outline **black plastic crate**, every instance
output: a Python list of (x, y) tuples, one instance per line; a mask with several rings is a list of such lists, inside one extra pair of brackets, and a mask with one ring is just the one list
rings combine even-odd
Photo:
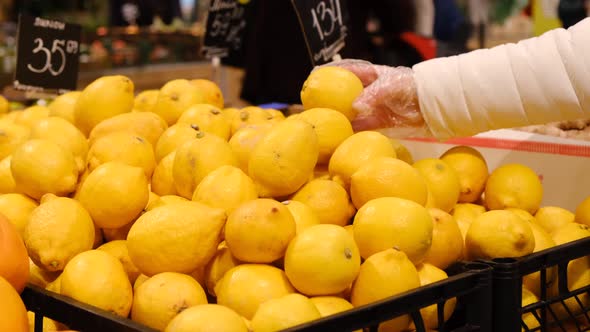
[[(339, 332), (363, 329), (367, 331), (376, 331), (380, 323), (405, 314), (410, 314), (414, 320), (418, 332), (425, 331), (419, 310), (430, 305), (437, 304), (439, 322), (442, 322), (444, 303), (451, 298), (457, 298), (456, 308), (450, 319), (437, 330), (443, 332), (491, 331), (492, 270), (488, 265), (479, 263), (458, 263), (447, 269), (449, 278), (381, 301), (285, 330), (284, 332), (299, 332), (330, 331)], [(155, 330), (129, 320), (61, 295), (43, 289), (29, 284), (21, 295), (28, 310), (35, 312), (35, 332), (42, 332), (42, 318), (46, 317), (59, 321), (72, 329), (84, 332), (104, 331), (115, 332), (151, 332)]]
[[(577, 289), (568, 289), (567, 278), (567, 269), (569, 262), (590, 255), (590, 238), (585, 238), (544, 250), (518, 259), (506, 258), (483, 261), (493, 267), (493, 331), (500, 332), (540, 331), (545, 332), (564, 331), (590, 331), (590, 284)], [(540, 292), (539, 301), (521, 308), (523, 276), (539, 271)], [(543, 285), (547, 284), (548, 273), (557, 273), (553, 282), (557, 283), (558, 294), (551, 294)], [(534, 318), (533, 323), (540, 326), (528, 326), (522, 318), (522, 314), (531, 313)], [(558, 317), (555, 311), (561, 311), (563, 317)]]

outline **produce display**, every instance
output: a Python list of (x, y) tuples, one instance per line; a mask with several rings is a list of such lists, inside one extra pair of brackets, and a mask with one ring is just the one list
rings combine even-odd
[[(354, 132), (350, 122), (356, 115), (351, 103), (363, 88), (353, 73), (331, 66), (313, 71), (300, 91), (304, 112), (286, 115), (277, 110), (257, 107), (225, 108), (222, 93), (212, 81), (176, 79), (158, 89), (136, 93), (133, 82), (122, 75), (99, 78), (82, 90), (63, 94), (47, 105), (11, 111), (8, 103), (0, 99), (0, 299), (0, 308), (11, 317), (10, 321), (0, 320), (0, 331), (33, 331), (33, 319), (17, 296), (28, 282), (165, 332), (204, 331), (277, 331), (351, 309), (448, 278), (445, 270), (456, 261), (517, 257), (590, 236), (590, 196), (573, 211), (554, 206), (541, 206), (544, 188), (535, 171), (523, 164), (506, 164), (490, 170), (484, 156), (471, 146), (453, 146), (441, 155), (416, 161), (401, 142), (374, 131)], [(568, 265), (568, 285), (571, 290), (590, 284), (590, 262), (584, 257)], [(523, 306), (537, 301), (541, 291), (538, 272), (523, 279)], [(415, 327), (409, 314), (381, 324), (379, 331), (413, 331)], [(435, 305), (420, 310), (427, 329), (439, 327)], [(68, 330), (64, 324), (45, 318), (44, 331)], [(548, 273), (546, 292), (557, 292), (556, 273)], [(444, 318), (448, 320), (457, 306), (454, 298), (444, 305)], [(579, 314), (579, 304), (565, 301), (569, 310)], [(559, 316), (569, 317), (564, 307), (555, 308)], [(537, 320), (529, 314), (522, 319), (533, 325)], [(589, 296), (580, 298), (589, 305)]]

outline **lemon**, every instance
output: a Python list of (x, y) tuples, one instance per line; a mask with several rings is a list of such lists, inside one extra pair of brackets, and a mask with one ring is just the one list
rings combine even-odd
[(224, 306), (213, 304), (199, 305), (186, 309), (172, 319), (166, 327), (165, 332), (208, 332), (212, 331), (235, 332), (249, 332), (248, 328), (242, 317), (232, 310)]
[(58, 195), (67, 195), (75, 190), (78, 177), (78, 170), (74, 158), (72, 154), (55, 143), (45, 140), (34, 139), (28, 141), (15, 150), (12, 156), (11, 165), (11, 170), (15, 183), (17, 191), (24, 193), (35, 199), (40, 199), (45, 193), (52, 193)]
[(357, 211), (353, 224), (354, 238), (360, 251), (361, 257), (367, 259), (374, 254), (393, 247), (404, 252), (413, 263), (417, 264), (423, 261), (431, 246), (433, 233), (433, 221), (427, 209), (412, 201), (394, 197), (384, 197), (370, 201)]
[(495, 169), (489, 176), (485, 189), (484, 200), (487, 207), (492, 210), (497, 209), (502, 209), (510, 207), (520, 208), (532, 214), (536, 212), (539, 208), (543, 197), (543, 187), (536, 173), (528, 167), (520, 164), (506, 164)]
[(320, 224), (320, 220), (313, 209), (304, 203), (298, 201), (292, 200), (288, 200), (283, 202), (282, 202), (289, 210), (294, 219), (296, 226), (296, 234), (300, 233), (304, 230), (312, 226)]
[(137, 278), (140, 274), (140, 272), (130, 259), (128, 251), (127, 246), (126, 240), (114, 240), (101, 245), (96, 249), (104, 251), (112, 255), (120, 261), (123, 266), (131, 284), (134, 284)]
[(90, 214), (96, 225), (102, 228), (116, 228), (121, 227), (133, 221), (143, 210), (146, 206), (149, 198), (148, 184), (142, 169), (137, 167), (131, 166), (118, 162), (108, 162), (101, 165), (89, 174), (87, 178), (81, 186), (78, 199)]
[(241, 109), (232, 117), (231, 122), (231, 135), (235, 134), (238, 130), (246, 126), (251, 125), (265, 123), (273, 119), (273, 115), (266, 110), (262, 108), (255, 106), (248, 106)]
[(127, 237), (128, 233), (134, 222), (133, 220), (132, 222), (117, 228), (104, 228), (100, 229), (102, 234), (103, 234), (105, 242), (109, 242), (119, 240), (125, 240)]
[(198, 87), (192, 84), (187, 79), (176, 79), (168, 82), (161, 87), (155, 105), (151, 111), (159, 115), (166, 121), (168, 125), (173, 125), (187, 108), (195, 104), (204, 103), (204, 97)]
[(168, 204), (172, 204), (182, 202), (186, 202), (190, 201), (185, 198), (179, 196), (173, 195), (163, 195), (153, 202), (146, 207), (145, 211), (149, 211), (158, 207)]
[(299, 114), (299, 119), (303, 120), (311, 124), (318, 137), (319, 151), (318, 163), (323, 164), (327, 164), (336, 148), (347, 138), (353, 135), (353, 130), (350, 122), (341, 112), (326, 108), (311, 108)]
[(160, 137), (168, 127), (166, 123), (162, 118), (155, 114), (150, 112), (133, 112), (131, 113), (123, 113), (102, 121), (96, 125), (90, 133), (89, 138), (89, 144), (93, 145), (97, 139), (114, 132), (121, 131), (131, 132), (145, 139), (154, 147), (155, 147)]
[(64, 149), (72, 153), (76, 162), (78, 170), (81, 174), (85, 168), (85, 163), (89, 147), (85, 136), (71, 123), (59, 117), (49, 117), (39, 121), (31, 128), (30, 135), (30, 139), (44, 139), (55, 143)]
[(459, 225), (451, 215), (439, 209), (429, 207), (428, 211), (432, 217), (433, 225), (432, 243), (429, 251), (424, 259), (424, 264), (430, 264), (440, 269), (445, 269), (462, 257), (464, 242)]
[(45, 288), (46, 290), (59, 294), (61, 293), (61, 278), (63, 274), (64, 273), (59, 273), (59, 274), (56, 279), (51, 282), (49, 282)]
[[(522, 315), (522, 322), (526, 325), (527, 329), (525, 330), (532, 330), (540, 326), (539, 322), (535, 316), (532, 312), (527, 312)], [(538, 297), (534, 294), (525, 288), (522, 288), (521, 303), (521, 307), (525, 308), (524, 307), (531, 304), (536, 303), (539, 301)], [(537, 317), (541, 317), (541, 313), (536, 311)], [(522, 330), (525, 331), (524, 327)]]
[(74, 111), (74, 121), (76, 126), (87, 136), (95, 126), (104, 120), (110, 118), (119, 114), (131, 112), (134, 100), (134, 84), (129, 78), (119, 75), (114, 75), (110, 76), (104, 76), (97, 79), (84, 88), (77, 100)]
[(261, 264), (241, 264), (227, 271), (223, 277), (218, 283), (215, 290), (217, 297), (217, 303), (228, 307), (247, 319), (251, 319), (261, 304), (269, 300), (278, 298), (296, 292), (283, 271), (273, 266)]
[[(414, 265), (403, 252), (395, 249), (390, 248), (372, 255), (363, 262), (360, 269), (359, 274), (352, 288), (351, 297), (351, 303), (356, 307), (368, 304), (416, 288), (420, 286), (420, 280), (419, 275)], [(400, 331), (405, 329), (409, 326), (410, 318), (408, 315), (404, 315), (380, 324), (380, 330), (389, 331)]]
[(292, 194), (300, 188), (308, 179), (314, 168), (317, 161), (319, 150), (317, 137), (311, 125), (301, 120), (286, 120), (276, 124), (258, 143), (251, 152), (248, 167), (248, 173), (255, 183), (260, 197), (280, 197)]
[(367, 202), (373, 199), (384, 197), (397, 197), (411, 200), (421, 205), (425, 205), (427, 198), (427, 183), (417, 170), (410, 165), (398, 159), (387, 157), (381, 157), (368, 161), (362, 166), (352, 175), (350, 189), (352, 201), (355, 207), (359, 209)]
[(159, 195), (176, 195), (176, 190), (173, 177), (173, 168), (174, 160), (176, 152), (174, 151), (167, 156), (162, 159), (156, 166), (152, 175), (151, 180), (151, 190), (155, 193)]
[(228, 271), (232, 268), (241, 264), (241, 262), (233, 256), (230, 250), (225, 246), (219, 246), (215, 255), (207, 265), (204, 271), (205, 277), (205, 285), (208, 292), (211, 296), (216, 296), (215, 292), (215, 288), (217, 284), (221, 279), (227, 271)]
[(345, 290), (355, 279), (360, 268), (360, 254), (354, 239), (343, 227), (335, 225), (317, 225), (304, 230), (291, 241), (286, 252), (284, 262), (284, 269), (292, 285), (300, 292), (309, 296), (314, 296), (336, 294)]
[(304, 109), (308, 109), (320, 107), (333, 109), (342, 113), (351, 121), (356, 117), (356, 111), (352, 105), (353, 101), (358, 97), (363, 90), (363, 84), (357, 76), (348, 70), (339, 67), (331, 66), (318, 68), (311, 73), (303, 84), (300, 95)]
[(222, 109), (222, 113), (230, 123), (232, 123), (234, 118), (239, 114), (240, 109), (233, 107), (227, 107)]
[(296, 228), (294, 218), (286, 207), (279, 202), (272, 199), (256, 199), (244, 203), (240, 205), (229, 215), (225, 228), (225, 240), (227, 245), (236, 258), (244, 262), (257, 263), (270, 263), (280, 258), (284, 255), (288, 245), (295, 235)]
[(471, 203), (457, 203), (451, 212), (451, 214), (457, 222), (462, 234), (463, 238), (465, 238), (468, 229), (473, 220), (474, 220), (480, 215), (487, 211), (483, 206)]
[(169, 127), (163, 132), (155, 146), (155, 153), (156, 161), (158, 162), (168, 155), (173, 152), (179, 147), (183, 144), (195, 138), (198, 132), (195, 128), (185, 125), (176, 124)]
[(459, 178), (460, 186), (461, 190), (459, 198), (459, 202), (464, 203), (472, 203), (479, 199), (484, 190), (488, 176), (488, 167), (486, 161), (479, 151), (469, 146), (455, 146), (442, 154), (440, 159), (444, 161), (455, 170)]
[(124, 131), (119, 132), (114, 132), (105, 135), (97, 139), (88, 151), (87, 162), (88, 170), (91, 172), (101, 165), (108, 162), (118, 162), (143, 169), (146, 177), (149, 178), (152, 176), (156, 163), (152, 146), (146, 139), (132, 132)]
[(349, 310), (354, 308), (352, 304), (348, 301), (342, 298), (335, 296), (317, 296), (309, 298), (316, 307), (320, 313), (322, 317), (326, 317)]
[(333, 224), (343, 226), (347, 225), (355, 212), (355, 208), (351, 203), (347, 192), (342, 186), (331, 180), (316, 179), (307, 183), (293, 195), (292, 200), (302, 202), (311, 208), (319, 219), (320, 223), (329, 224)]
[(132, 320), (161, 331), (165, 329), (168, 324), (173, 318), (184, 310), (197, 305), (207, 304), (207, 300), (205, 292), (199, 283), (189, 276), (180, 273), (170, 272), (164, 272), (155, 275), (142, 283), (137, 289), (134, 295), (131, 316)]
[[(590, 262), (587, 256), (569, 262), (567, 268), (567, 290), (571, 292), (587, 286), (590, 284)], [(587, 292), (583, 292), (575, 296), (559, 301), (551, 305), (551, 308), (555, 316), (559, 319), (569, 319), (583, 312), (582, 308), (587, 308), (590, 303), (590, 296)], [(559, 291), (559, 282), (553, 282), (547, 293), (548, 298), (554, 298), (564, 294)]]
[(16, 186), (12, 175), (11, 168), (11, 164), (12, 156), (10, 155), (0, 161), (0, 194), (11, 193), (16, 192)]
[(273, 125), (269, 122), (267, 123), (262, 123), (243, 127), (233, 134), (229, 141), (230, 146), (237, 158), (239, 167), (246, 173), (248, 172), (248, 165), (251, 153), (255, 146), (260, 140), (265, 135), (269, 132)]
[(329, 161), (329, 173), (334, 177), (339, 177), (348, 188), (351, 176), (362, 166), (374, 159), (381, 157), (387, 157), (396, 158), (395, 151), (388, 138), (381, 133), (370, 131), (362, 131), (354, 134), (346, 139), (337, 147)]
[(590, 226), (582, 224), (575, 223), (571, 223), (563, 226), (552, 234), (552, 238), (557, 246), (559, 245), (578, 240), (583, 238), (590, 237)]
[(285, 114), (281, 111), (276, 109), (270, 108), (266, 108), (266, 110), (272, 117), (271, 121), (272, 120), (284, 120), (286, 119)]
[(137, 288), (147, 280), (151, 277), (149, 277), (143, 274), (140, 274), (137, 278), (134, 284), (133, 285), (133, 292), (134, 294), (137, 292)]
[[(42, 322), (43, 326), (42, 328), (42, 332), (50, 332), (63, 331), (67, 329), (64, 325), (58, 322), (46, 317), (43, 317)], [(31, 311), (27, 312), (29, 324), (29, 331), (34, 331), (35, 327), (35, 313)]]
[(66, 265), (73, 257), (82, 252), (92, 249), (95, 231), (93, 222), (90, 216), (80, 203), (72, 199), (63, 197), (57, 197), (39, 205), (36, 209), (31, 212), (23, 234), (24, 239), (30, 258), (38, 265), (48, 271), (62, 271)]
[(484, 213), (477, 217), (471, 224), (466, 234), (465, 243), (466, 252), (469, 259), (487, 259), (513, 257), (520, 257), (532, 253), (535, 247), (535, 239), (529, 223), (510, 210), (493, 210)]
[(229, 140), (231, 132), (231, 125), (222, 112), (222, 110), (212, 105), (206, 104), (194, 104), (185, 111), (184, 111), (176, 123), (180, 124), (184, 124), (196, 126), (201, 131), (216, 135), (225, 140)]
[(41, 268), (35, 264), (29, 256), (29, 271), (30, 271), (29, 275), (28, 282), (37, 286), (43, 288), (47, 287), (47, 285), (55, 280), (59, 275), (61, 271), (55, 272), (46, 271), (45, 269)]
[(29, 139), (30, 132), (29, 128), (24, 126), (6, 122), (0, 120), (0, 158), (4, 159), (5, 158), (12, 154), (15, 150), (17, 148), (24, 143)]
[(442, 160), (433, 158), (427, 158), (418, 161), (412, 165), (417, 169), (425, 180), (427, 185), (428, 190), (432, 199), (427, 201), (427, 206), (437, 208), (447, 212), (451, 211), (453, 207), (457, 204), (461, 190), (460, 185), (459, 178), (455, 170)]
[(200, 131), (195, 134), (193, 139), (185, 143), (177, 149), (173, 163), (173, 178), (176, 190), (178, 195), (188, 199), (192, 198), (195, 190), (201, 181), (211, 172), (224, 165), (237, 166), (237, 160), (230, 147), (228, 142), (215, 135), (206, 133)]
[(159, 89), (149, 89), (141, 92), (136, 95), (134, 99), (133, 110), (137, 112), (151, 112), (156, 104), (159, 93)]
[(412, 155), (410, 151), (398, 140), (394, 138), (389, 138), (390, 141), (394, 148), (397, 158), (409, 164), (413, 164), (414, 160)]
[(571, 212), (563, 208), (558, 207), (554, 206), (543, 206), (545, 207), (540, 207), (534, 215), (534, 221), (546, 231), (550, 234), (552, 234), (561, 229), (567, 224), (574, 223), (575, 219), (575, 215)]
[(130, 311), (133, 299), (132, 288), (121, 262), (106, 252), (97, 250), (89, 250), (76, 255), (73, 259), (69, 261), (61, 275), (60, 280), (60, 293), (79, 301), (118, 315), (123, 317), (127, 317)]
[(60, 95), (57, 97), (47, 106), (49, 109), (49, 116), (59, 117), (64, 119), (73, 124), (75, 123), (74, 115), (76, 102), (81, 94), (81, 91), (71, 91)]
[(251, 324), (252, 330), (256, 332), (269, 332), (278, 331), (295, 326), (321, 318), (321, 314), (310, 299), (300, 294), (290, 294), (276, 299), (272, 299), (261, 304), (252, 319)]
[(194, 85), (199, 89), (203, 96), (204, 102), (212, 105), (218, 108), (224, 108), (224, 98), (221, 90), (218, 85), (214, 82), (206, 79), (194, 79), (189, 82)]
[[(590, 226), (590, 197), (588, 197), (582, 201), (576, 208), (575, 215), (575, 221), (578, 223), (584, 224)], [(2, 164), (0, 161), (0, 166), (1, 168)]]
[(19, 112), (14, 121), (16, 125), (21, 125), (29, 128), (33, 127), (37, 122), (45, 118), (49, 117), (49, 108), (44, 106), (36, 105), (27, 107), (27, 108)]
[(18, 232), (22, 235), (23, 233), (31, 213), (38, 205), (38, 203), (25, 195), (16, 193), (0, 194), (0, 210), (2, 214), (10, 220), (12, 224), (14, 224)]
[[(423, 286), (447, 279), (448, 277), (446, 272), (435, 266), (427, 263), (422, 263), (417, 268), (421, 286)], [(440, 325), (438, 319), (437, 305), (434, 304), (419, 310), (422, 317), (425, 328), (430, 329), (437, 329)], [(456, 298), (451, 298), (444, 303), (443, 318), (445, 322), (450, 318), (455, 309), (457, 300)]]
[(0, 95), (0, 113), (5, 114), (3, 113), (8, 113), (10, 110), (10, 104), (6, 98)]
[(200, 267), (204, 267), (215, 254), (217, 246), (220, 241), (222, 229), (226, 218), (223, 210), (212, 208), (196, 202), (182, 202), (178, 203), (167, 204), (144, 213), (132, 226), (127, 238), (127, 245), (132, 262), (137, 266), (142, 273), (150, 276), (162, 272), (171, 272), (190, 273)]
[(234, 166), (225, 165), (214, 170), (204, 177), (195, 190), (192, 199), (194, 201), (203, 203), (210, 206), (223, 209), (228, 216), (241, 204), (258, 198), (254, 182), (241, 170)]

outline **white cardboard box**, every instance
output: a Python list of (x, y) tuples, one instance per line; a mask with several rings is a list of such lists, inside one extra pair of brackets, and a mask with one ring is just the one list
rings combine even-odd
[(471, 146), (480, 151), (487, 161), (490, 172), (501, 165), (509, 163), (518, 163), (526, 165), (536, 171), (542, 181), (544, 189), (544, 198), (541, 206), (553, 205), (562, 207), (574, 212), (577, 205), (584, 199), (590, 195), (590, 141), (584, 141), (554, 137), (520, 131), (503, 129), (484, 133), (471, 137), (453, 139), (443, 142), (432, 139), (406, 139), (400, 141), (410, 150), (415, 161), (426, 158), (437, 158), (447, 150), (456, 145), (466, 145)]

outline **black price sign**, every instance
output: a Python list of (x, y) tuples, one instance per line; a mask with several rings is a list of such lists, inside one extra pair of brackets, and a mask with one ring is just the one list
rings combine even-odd
[(344, 46), (348, 30), (347, 24), (349, 19), (347, 9), (344, 1), (336, 0), (291, 0), (292, 3), (297, 13), (300, 24), (303, 31), (310, 56), (314, 65), (330, 62)]
[(209, 58), (227, 56), (232, 52), (238, 51), (242, 47), (243, 36), (246, 26), (246, 10), (248, 1), (242, 0), (211, 0), (207, 19), (203, 50), (205, 57)]
[(50, 90), (61, 92), (76, 89), (78, 72), (81, 29), (78, 25), (24, 15), (20, 15), (19, 19), (17, 45), (17, 61), (14, 82), (15, 89), (40, 92)]

